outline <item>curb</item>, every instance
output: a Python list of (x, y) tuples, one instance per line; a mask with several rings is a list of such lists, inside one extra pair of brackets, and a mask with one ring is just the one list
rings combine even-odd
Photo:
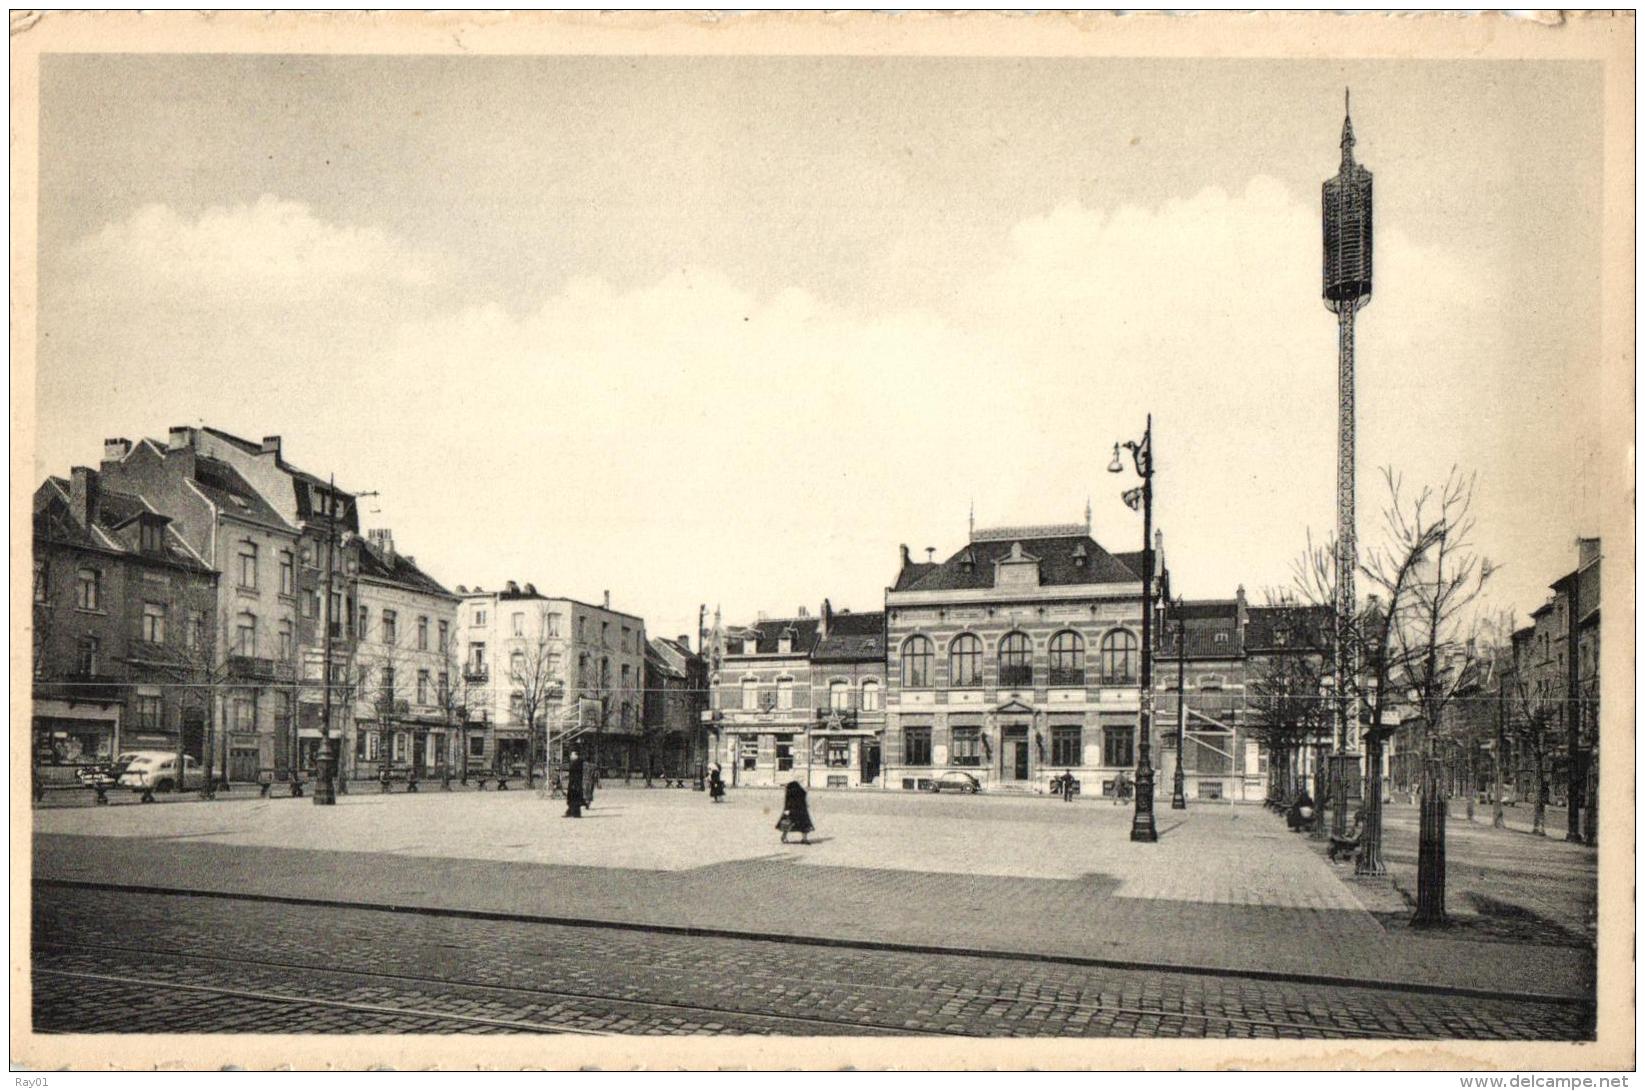
[(1292, 972), (1178, 964), (900, 942), (833, 938), (699, 926), (654, 924), (491, 910), (464, 909), (285, 895), (204, 890), (36, 876), (33, 886), (121, 893), (191, 897), (320, 908), (360, 910), (459, 919), (493, 921), (775, 943), (828, 948), (1020, 961), (1110, 969), (1246, 979), (1294, 984), (1363, 989), (1505, 1001), (1527, 1001), (1559, 1005), (1595, 1006), (1595, 1000), (1587, 997)]

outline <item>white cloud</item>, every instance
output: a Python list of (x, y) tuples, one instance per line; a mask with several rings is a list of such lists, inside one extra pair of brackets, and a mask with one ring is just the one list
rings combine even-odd
[(183, 215), (163, 204), (147, 204), (121, 222), (109, 224), (81, 244), (74, 256), (82, 276), (129, 285), (132, 290), (235, 295), (266, 292), (305, 298), (348, 289), (424, 287), (435, 277), (429, 260), (379, 229), (330, 223), (318, 217), (307, 204), (264, 195), (253, 204), (209, 207), (195, 216)]

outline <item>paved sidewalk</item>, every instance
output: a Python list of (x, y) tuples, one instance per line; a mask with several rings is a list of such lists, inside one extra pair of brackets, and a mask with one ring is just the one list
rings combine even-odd
[(1305, 975), (1542, 994), (1589, 995), (1593, 953), (1576, 948), (1479, 941), (1387, 930), (1321, 858), (1276, 817), (1258, 808), (1224, 807), (1161, 812), (1159, 844), (1131, 843), (1128, 810), (1094, 801), (1070, 805), (1050, 800), (813, 793), (818, 844), (781, 846), (773, 829), (778, 794), (741, 789), (722, 807), (684, 792), (603, 792), (588, 820), (562, 820), (560, 804), (533, 793), (352, 797), (321, 809), (304, 800), (272, 800), (231, 807), (208, 805), (36, 812), (36, 877), (528, 915), (1201, 968)]

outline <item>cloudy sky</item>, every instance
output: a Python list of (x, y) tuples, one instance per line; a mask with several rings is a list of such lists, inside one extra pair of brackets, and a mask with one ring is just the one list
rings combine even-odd
[(1307, 533), (1333, 523), (1336, 327), (1319, 301), (1319, 183), (1337, 169), (1343, 85), (1352, 83), (1359, 156), (1376, 174), (1377, 294), (1359, 322), (1361, 539), (1374, 538), (1379, 466), (1435, 482), (1455, 463), (1479, 473), (1479, 546), (1501, 564), (1495, 600), (1525, 613), (1573, 562), (1575, 535), (1596, 531), (1600, 497), (1583, 479), (1598, 454), (1600, 70), (1579, 63), (669, 58), (463, 58), (56, 55), (42, 63), (37, 477), (97, 461), (104, 436), (162, 436), (170, 425), (205, 422), (253, 438), (279, 433), (297, 465), (382, 494), (369, 516), (447, 585), (523, 581), (641, 613), (655, 635), (692, 631), (701, 601), (737, 620), (821, 602), (873, 610), (896, 573), (898, 543), (945, 555), (963, 544), (970, 504), (979, 524), (1078, 521), (1090, 497), (1096, 539), (1112, 550), (1139, 548), (1141, 522), (1117, 498), (1132, 482), (1105, 474), (1111, 446), (1155, 415), (1159, 523), (1177, 591), (1208, 597), (1281, 585)]

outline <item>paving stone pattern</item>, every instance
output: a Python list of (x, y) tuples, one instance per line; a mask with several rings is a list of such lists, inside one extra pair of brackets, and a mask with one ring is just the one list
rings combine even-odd
[(1152, 971), (1092, 969), (1063, 964), (832, 949), (795, 944), (435, 917), (378, 911), (284, 906), (213, 899), (43, 888), (34, 902), (35, 1024), (41, 1031), (237, 1033), (436, 1033), (805, 1034), (926, 1033), (983, 1036), (1349, 1037), (1578, 1039), (1586, 1035), (1590, 1013), (1575, 1006), (1407, 994), (1391, 989), (1334, 988)]

